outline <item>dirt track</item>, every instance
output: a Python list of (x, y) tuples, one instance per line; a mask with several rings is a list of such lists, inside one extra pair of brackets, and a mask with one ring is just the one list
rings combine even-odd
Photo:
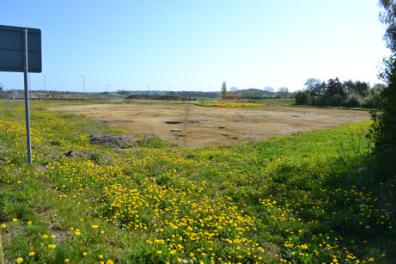
[(157, 136), (166, 140), (175, 142), (182, 146), (195, 147), (211, 145), (222, 145), (253, 140), (258, 140), (274, 136), (291, 134), (299, 132), (331, 127), (343, 124), (366, 120), (370, 115), (365, 111), (318, 108), (283, 106), (246, 107), (235, 108), (213, 107), (204, 107), (191, 104), (149, 103), (137, 103), (135, 104), (102, 104), (80, 105), (65, 105), (52, 107), (49, 109), (83, 114), (95, 119), (100, 120), (112, 126), (128, 128), (132, 134), (140, 136), (149, 135)]

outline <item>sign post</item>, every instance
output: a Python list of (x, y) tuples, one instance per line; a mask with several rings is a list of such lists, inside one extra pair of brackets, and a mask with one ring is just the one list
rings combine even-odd
[(29, 69), (29, 65), (28, 38), (28, 29), (24, 29), (24, 88), (25, 110), (26, 126), (26, 130), (27, 152), (27, 160), (30, 166), (31, 165), (32, 165), (31, 142), (30, 133), (30, 120), (29, 91), (29, 75), (28, 77)]
[(24, 72), (24, 91), (25, 107), (26, 129), (27, 155), (27, 162), (32, 165), (31, 141), (30, 134), (30, 117), (29, 94), (29, 72), (35, 72), (39, 73), (42, 71), (41, 58), (41, 31), (38, 29), (26, 28), (0, 25), (0, 71), (20, 72)]

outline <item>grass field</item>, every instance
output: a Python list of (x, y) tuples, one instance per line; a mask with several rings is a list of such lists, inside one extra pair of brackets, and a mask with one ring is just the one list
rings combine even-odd
[[(25, 164), (23, 103), (0, 103), (0, 225), (6, 263), (248, 263), (394, 263), (395, 237), (393, 207), (382, 194), (395, 192), (395, 185), (371, 185), (373, 172), (367, 157), (370, 145), (365, 136), (369, 123), (368, 121), (289, 136), (277, 137), (264, 141), (218, 147), (196, 148), (169, 147), (155, 139), (140, 142), (134, 147), (123, 149), (90, 145), (88, 139), (89, 134), (124, 133), (124, 127), (115, 128), (80, 115), (46, 110), (48, 103), (32, 102), (32, 130), (34, 165), (31, 169)], [(73, 155), (64, 155), (72, 149)]]
[(142, 101), (134, 101), (127, 104), (116, 103), (86, 104), (69, 104), (52, 106), (48, 109), (67, 111), (71, 113), (83, 114), (89, 117), (103, 122), (113, 127), (120, 128), (125, 128), (127, 132), (141, 137), (154, 136), (181, 146), (194, 147), (223, 145), (262, 140), (274, 136), (287, 135), (319, 129), (332, 127), (342, 124), (368, 120), (370, 114), (366, 111), (334, 109), (330, 108), (292, 107), (289, 100), (279, 99), (268, 99), (268, 102), (261, 101), (255, 103), (233, 102), (208, 102), (197, 105), (191, 103)]

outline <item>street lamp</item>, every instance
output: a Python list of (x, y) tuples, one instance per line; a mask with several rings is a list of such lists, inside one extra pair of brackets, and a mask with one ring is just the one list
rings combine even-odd
[(83, 93), (85, 93), (85, 75), (82, 75), (78, 76), (82, 79), (82, 83)]
[(43, 90), (46, 91), (46, 80), (47, 76), (45, 74), (43, 77)]

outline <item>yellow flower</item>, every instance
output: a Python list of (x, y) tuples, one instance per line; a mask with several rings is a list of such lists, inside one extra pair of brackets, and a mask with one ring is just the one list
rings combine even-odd
[(109, 258), (106, 262), (106, 264), (114, 264), (114, 261), (110, 259)]
[(82, 254), (84, 257), (88, 255), (88, 253), (84, 251)]
[(36, 255), (37, 254), (33, 251), (31, 251), (31, 253), (30, 251), (28, 255), (31, 257)]
[(0, 224), (0, 229), (4, 229), (8, 226), (4, 223)]
[(48, 235), (46, 234), (44, 234), (40, 237), (44, 240), (47, 240), (48, 239)]
[(308, 249), (308, 245), (307, 244), (303, 244), (299, 246), (300, 248), (304, 250)]
[(92, 224), (91, 227), (93, 229), (97, 229), (100, 227), (98, 225), (94, 224)]
[(31, 225), (32, 223), (32, 221), (30, 219), (28, 222), (27, 220), (27, 225)]
[(70, 263), (70, 259), (66, 258), (65, 260), (64, 258), (64, 263)]
[[(12, 222), (17, 223), (18, 221), (18, 219), (17, 218), (13, 218), (12, 221)], [(23, 260), (22, 259), (22, 261), (23, 261)]]
[(81, 236), (81, 232), (78, 230), (77, 229), (74, 233), (74, 234), (76, 237), (80, 237)]
[(102, 259), (100, 260), (104, 259), (104, 256), (102, 254), (98, 256), (100, 258), (98, 259)]
[(374, 262), (374, 258), (370, 257), (368, 260), (368, 262)]
[(20, 257), (16, 259), (16, 263), (19, 263), (17, 264), (22, 263), (23, 263), (24, 259), (21, 257)]
[(48, 249), (55, 249), (56, 247), (56, 245), (54, 244), (49, 244), (48, 247)]

